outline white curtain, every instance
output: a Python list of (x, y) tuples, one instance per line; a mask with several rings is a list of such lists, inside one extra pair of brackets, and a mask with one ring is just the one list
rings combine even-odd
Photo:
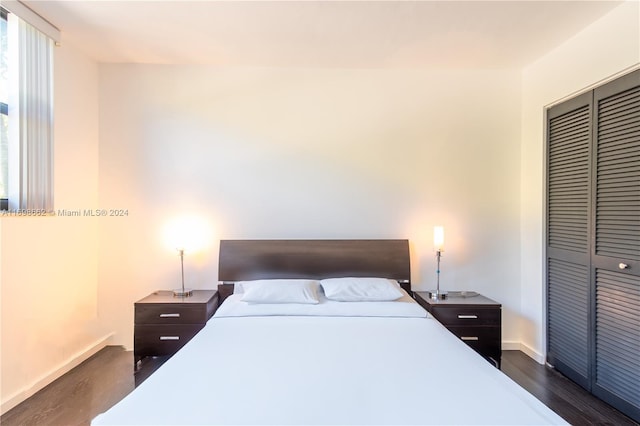
[(9, 25), (15, 30), (10, 32), (17, 38), (17, 55), (12, 57), (18, 65), (14, 72), (14, 81), (18, 88), (13, 98), (15, 103), (10, 104), (10, 126), (14, 125), (17, 132), (9, 132), (15, 136), (10, 143), (10, 159), (17, 169), (12, 171), (10, 166), (10, 182), (9, 209), (40, 209), (53, 212), (53, 57), (54, 41), (21, 19), (13, 17)]

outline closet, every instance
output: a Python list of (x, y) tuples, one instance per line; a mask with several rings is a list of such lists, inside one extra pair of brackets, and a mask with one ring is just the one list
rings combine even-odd
[(601, 86), (547, 109), (546, 234), (547, 344), (547, 362), (583, 387), (637, 421), (640, 421), (640, 70), (636, 70)]

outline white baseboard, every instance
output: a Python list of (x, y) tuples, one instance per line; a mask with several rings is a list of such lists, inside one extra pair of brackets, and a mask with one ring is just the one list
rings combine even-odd
[(4, 414), (33, 395), (37, 392), (89, 358), (107, 345), (108, 341), (114, 334), (110, 333), (95, 341), (73, 355), (65, 362), (41, 376), (33, 382), (7, 398), (3, 398), (0, 405), (0, 415)]
[(540, 364), (544, 364), (546, 360), (546, 357), (523, 343), (518, 341), (502, 341), (502, 350), (517, 350), (521, 351)]
[(501, 344), (502, 350), (521, 350), (520, 346), (521, 346), (520, 342), (510, 341), (502, 341), (502, 346)]
[(546, 356), (545, 355), (538, 352), (523, 343), (520, 343), (520, 347), (521, 346), (520, 350), (540, 364), (545, 364), (546, 360)]

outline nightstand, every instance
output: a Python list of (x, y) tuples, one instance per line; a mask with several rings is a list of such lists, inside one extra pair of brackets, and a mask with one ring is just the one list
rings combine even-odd
[(431, 300), (428, 292), (414, 292), (414, 296), (417, 302), (422, 306), (437, 320), (458, 337), (484, 357), (495, 364), (499, 369), (501, 362), (501, 304), (474, 292), (449, 292), (449, 298), (442, 300)]
[(192, 297), (174, 297), (172, 291), (157, 291), (135, 303), (134, 350), (134, 366), (137, 367), (139, 361), (146, 357), (169, 356), (174, 354), (204, 327), (207, 322), (213, 315), (218, 306), (218, 294), (216, 290), (194, 290)]

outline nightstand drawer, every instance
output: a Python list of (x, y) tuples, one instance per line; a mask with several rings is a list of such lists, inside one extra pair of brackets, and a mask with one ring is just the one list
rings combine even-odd
[(501, 329), (497, 327), (479, 327), (457, 326), (447, 326), (448, 330), (471, 346), (494, 345), (501, 345)]
[(448, 330), (461, 339), (465, 343), (485, 358), (490, 359), (499, 369), (501, 354), (501, 329), (498, 327), (448, 327)]
[(174, 353), (186, 343), (205, 326), (201, 325), (136, 325), (134, 329), (134, 343), (136, 355), (140, 357), (170, 355)]
[(207, 311), (205, 305), (194, 305), (173, 303), (171, 304), (147, 304), (136, 306), (135, 313), (135, 324), (203, 324), (207, 322)]
[(433, 306), (431, 314), (441, 323), (446, 326), (480, 326), (489, 325), (500, 326), (501, 322), (501, 313), (500, 309), (492, 308), (464, 307)]

